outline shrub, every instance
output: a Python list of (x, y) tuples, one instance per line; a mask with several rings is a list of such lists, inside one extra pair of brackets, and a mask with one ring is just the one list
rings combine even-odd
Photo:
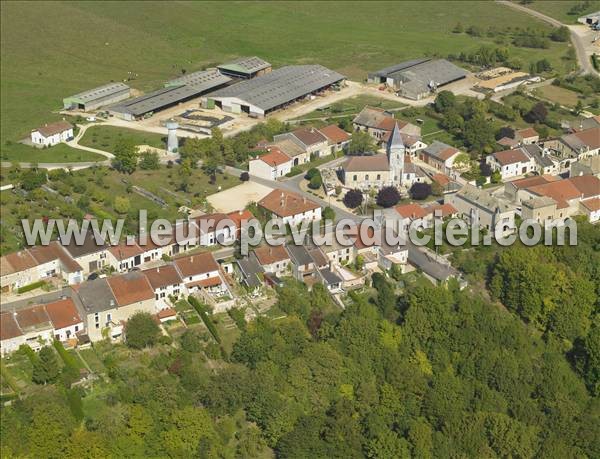
[(320, 174), (318, 175), (314, 175), (310, 180), (308, 187), (314, 190), (321, 188), (323, 184), (323, 182)]
[(298, 166), (293, 166), (288, 174), (285, 175), (288, 177), (292, 177), (300, 174), (304, 171)]
[(387, 208), (391, 207), (397, 204), (400, 200), (400, 194), (397, 188), (393, 186), (389, 186), (383, 188), (378, 192), (376, 200), (377, 204), (382, 207)]
[(357, 189), (349, 190), (345, 195), (343, 199), (343, 203), (349, 208), (353, 209), (358, 207), (362, 204), (363, 200), (363, 195), (361, 191)]
[(154, 345), (158, 340), (160, 336), (160, 329), (151, 314), (146, 312), (137, 312), (128, 319), (125, 328), (125, 332), (126, 344), (130, 347), (136, 349), (141, 349), (145, 347)]
[(215, 326), (210, 319), (203, 305), (201, 305), (197, 299), (190, 295), (188, 298), (188, 301), (194, 308), (198, 313), (202, 319), (207, 328), (217, 343), (220, 343), (221, 341)]
[(22, 294), (20, 293), (25, 293), (43, 286), (47, 283), (46, 282), (42, 280), (35, 282), (24, 286), (17, 289), (17, 293)]
[(431, 195), (432, 191), (431, 185), (426, 183), (414, 183), (410, 188), (409, 192), (412, 198), (417, 200), (421, 200), (425, 199)]
[(242, 331), (246, 329), (245, 313), (244, 309), (240, 308), (233, 308), (229, 309), (228, 314), (231, 318), (236, 324), (238, 328)]
[(250, 177), (248, 172), (242, 172), (240, 175), (240, 180), (244, 182), (249, 181)]
[(311, 180), (314, 177), (318, 175), (320, 175), (320, 173), (318, 169), (313, 167), (306, 172), (305, 177), (307, 180)]

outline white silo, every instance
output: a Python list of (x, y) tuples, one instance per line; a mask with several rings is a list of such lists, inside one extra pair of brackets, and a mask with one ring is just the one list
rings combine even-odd
[(166, 122), (166, 127), (168, 131), (167, 144), (167, 152), (172, 153), (177, 152), (178, 148), (178, 140), (176, 131), (178, 127), (178, 123), (174, 120), (170, 120)]

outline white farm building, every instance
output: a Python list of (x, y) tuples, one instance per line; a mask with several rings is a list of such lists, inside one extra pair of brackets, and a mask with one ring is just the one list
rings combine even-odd
[(62, 142), (64, 142), (73, 138), (73, 125), (66, 121), (58, 121), (58, 122), (47, 124), (32, 131), (31, 134), (31, 140), (33, 144), (43, 146), (52, 146)]

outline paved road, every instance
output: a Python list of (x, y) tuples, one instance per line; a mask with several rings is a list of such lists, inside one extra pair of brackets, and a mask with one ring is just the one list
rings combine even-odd
[[(22, 162), (17, 164), (22, 168), (27, 168), (36, 167), (42, 169), (46, 169), (50, 170), (62, 168), (63, 169), (79, 170), (91, 167), (95, 165), (99, 165), (106, 166), (110, 165), (110, 160), (95, 162), (75, 162), (53, 163), (32, 163)], [(1, 161), (1, 167), (12, 167), (16, 162), (5, 161)]]
[(84, 125), (78, 125), (79, 131), (77, 135), (73, 140), (66, 142), (70, 147), (94, 153), (99, 154), (109, 159), (115, 158), (113, 154), (105, 151), (85, 146), (79, 144), (79, 142), (84, 135), (88, 128), (95, 124), (86, 124)]
[(495, 0), (499, 3), (503, 5), (523, 12), (539, 19), (557, 28), (565, 26), (568, 27), (571, 33), (571, 41), (574, 47), (582, 74), (592, 74), (600, 77), (600, 75), (593, 67), (589, 56), (586, 50), (586, 44), (583, 37), (577, 33), (576, 26), (572, 26), (564, 24), (557, 20), (551, 17), (522, 5), (515, 2), (504, 0)]

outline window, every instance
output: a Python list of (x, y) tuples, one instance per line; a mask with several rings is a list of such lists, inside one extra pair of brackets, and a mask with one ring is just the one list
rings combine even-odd
[(77, 332), (79, 331), (79, 326), (77, 325), (76, 324), (74, 329), (76, 333)]
[(369, 176), (367, 173), (365, 176), (365, 181), (368, 181), (369, 180)]
[(99, 329), (99, 323), (96, 323), (95, 326), (96, 329)]
[(377, 174), (377, 180), (381, 180), (381, 174)]
[(113, 314), (109, 313), (107, 315), (107, 322), (111, 322), (112, 320), (112, 315)]
[(355, 174), (353, 177), (353, 181), (357, 181), (358, 180), (358, 176)]

